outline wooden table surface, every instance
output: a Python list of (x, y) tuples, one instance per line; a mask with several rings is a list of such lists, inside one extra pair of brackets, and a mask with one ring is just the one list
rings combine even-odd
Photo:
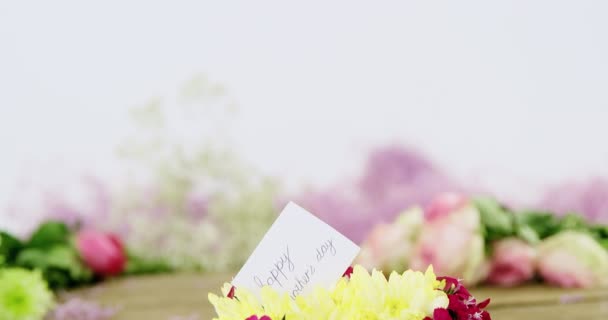
[[(210, 320), (214, 315), (213, 309), (206, 298), (209, 291), (219, 293), (219, 289), (224, 282), (230, 279), (230, 275), (168, 274), (125, 278), (108, 281), (91, 288), (77, 290), (64, 295), (63, 297), (77, 296), (95, 301), (104, 305), (121, 307), (115, 319), (144, 319), (151, 320), (160, 319), (165, 320), (169, 319)], [(608, 320), (608, 289), (567, 290), (535, 285), (509, 289), (485, 287), (472, 290), (477, 299), (493, 298), (489, 309), (494, 320), (507, 320), (511, 319), (524, 320), (563, 319)]]

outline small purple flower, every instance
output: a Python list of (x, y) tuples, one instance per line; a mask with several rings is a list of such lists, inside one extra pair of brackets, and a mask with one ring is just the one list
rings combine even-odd
[(188, 193), (186, 197), (185, 209), (187, 214), (191, 217), (196, 220), (200, 220), (204, 218), (208, 213), (209, 201), (209, 196), (201, 192), (193, 191)]
[(113, 307), (102, 307), (95, 302), (83, 300), (79, 298), (72, 298), (57, 307), (50, 316), (50, 319), (57, 320), (98, 320), (109, 319), (118, 313), (119, 308)]

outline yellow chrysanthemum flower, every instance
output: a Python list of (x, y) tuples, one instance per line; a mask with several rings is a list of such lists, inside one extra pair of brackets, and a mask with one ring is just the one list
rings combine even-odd
[[(361, 267), (356, 265), (350, 279), (342, 278), (331, 288), (315, 288), (311, 294), (298, 296), (294, 302), (285, 294), (280, 294), (268, 287), (262, 288), (262, 298), (260, 302), (247, 291), (236, 289), (235, 294), (235, 299), (218, 297), (210, 293), (209, 299), (215, 307), (219, 317), (214, 320), (243, 320), (252, 315), (267, 316), (274, 320), (317, 320), (321, 319), (338, 320), (421, 320), (428, 316), (432, 316), (433, 312), (436, 308), (444, 308), (448, 306), (448, 299), (446, 293), (442, 291), (442, 283), (436, 279), (433, 269), (429, 267), (425, 273), (408, 270), (401, 274), (393, 272), (388, 279), (381, 272), (373, 270), (371, 274)], [(223, 291), (226, 296), (229, 291), (230, 286), (225, 286)]]
[(341, 316), (335, 319), (421, 319), (432, 314), (435, 308), (447, 307), (448, 299), (445, 293), (441, 291), (441, 283), (437, 280), (431, 267), (424, 273), (409, 270), (401, 274), (393, 272), (387, 280), (381, 272), (375, 270), (370, 274), (361, 267), (355, 267), (344, 300), (339, 307)]
[(38, 320), (42, 319), (54, 304), (54, 298), (40, 272), (17, 268), (0, 269), (0, 319), (5, 320)]
[(236, 288), (234, 292), (234, 298), (229, 298), (228, 295), (232, 287), (230, 284), (224, 284), (222, 291), (225, 297), (219, 297), (211, 292), (208, 297), (214, 307), (219, 318), (214, 318), (214, 320), (242, 320), (254, 315), (262, 316), (264, 315), (268, 316), (272, 319), (280, 319), (296, 310), (295, 303), (291, 300), (287, 294), (279, 294), (270, 287), (263, 287), (261, 293), (262, 298), (260, 302), (250, 291), (244, 289)]

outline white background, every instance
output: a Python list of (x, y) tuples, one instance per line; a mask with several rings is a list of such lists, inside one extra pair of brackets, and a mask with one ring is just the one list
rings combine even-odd
[(550, 1), (470, 1), (368, 2), (364, 5), (350, 2), (307, 1), (299, 4), (281, 2), (179, 1), (107, 1), (94, 5), (76, 1), (0, 1), (0, 193), (5, 195), (23, 169), (53, 162), (70, 168), (89, 169), (104, 174), (115, 171), (114, 148), (128, 130), (127, 108), (174, 89), (199, 71), (226, 85), (241, 107), (232, 128), (234, 146), (242, 156), (266, 172), (284, 177), (290, 184), (325, 183), (355, 172), (369, 147), (389, 143), (402, 143), (418, 147), (457, 176), (520, 197), (528, 197), (543, 186), (566, 179), (608, 173), (608, 1)]

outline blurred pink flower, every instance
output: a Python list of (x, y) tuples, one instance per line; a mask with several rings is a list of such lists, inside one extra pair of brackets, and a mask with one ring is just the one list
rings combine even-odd
[[(435, 272), (439, 275), (448, 275), (461, 278), (467, 284), (474, 284), (484, 278), (487, 272), (487, 265), (485, 260), (484, 243), (480, 228), (480, 212), (468, 201), (451, 201), (457, 197), (451, 194), (444, 194), (437, 197), (428, 207), (426, 215), (433, 217), (422, 226), (420, 237), (415, 248), (410, 267), (416, 270), (425, 270), (429, 265), (433, 265)], [(442, 208), (439, 213), (429, 214), (429, 210), (438, 210), (434, 208)], [(445, 205), (451, 203), (452, 207)]]
[(594, 178), (587, 181), (575, 181), (562, 184), (550, 189), (544, 196), (537, 207), (562, 214), (573, 212), (583, 215), (590, 221), (603, 222), (608, 222), (608, 179), (604, 178)]
[(436, 167), (425, 157), (411, 149), (395, 146), (390, 146), (375, 150), (371, 152), (361, 177), (352, 182), (341, 183), (334, 187), (324, 191), (310, 191), (299, 197), (297, 202), (327, 222), (355, 242), (360, 242), (371, 231), (372, 227), (378, 223), (386, 223), (393, 220), (403, 209), (417, 205), (425, 206), (439, 193), (449, 191), (460, 191), (464, 189)]
[(126, 255), (123, 244), (115, 235), (92, 230), (81, 230), (76, 237), (76, 245), (80, 255), (86, 265), (92, 269), (97, 274), (105, 276), (116, 275), (124, 271), (126, 264)]
[(369, 201), (374, 211), (374, 215), (382, 217), (389, 221), (405, 208), (416, 205), (427, 206), (438, 193), (453, 191), (462, 191), (462, 187), (436, 166), (428, 159), (414, 149), (397, 146), (388, 146), (377, 149), (370, 153), (362, 176), (358, 183), (361, 194)]
[(395, 222), (388, 224), (377, 224), (361, 246), (361, 251), (355, 262), (368, 269), (374, 268), (388, 272), (393, 271), (403, 271), (407, 268), (412, 252), (414, 244), (417, 239), (421, 227), (423, 222), (423, 214), (421, 209), (416, 207), (405, 211), (399, 215)]
[(514, 286), (525, 282), (531, 279), (534, 275), (536, 252), (534, 248), (522, 240), (517, 238), (505, 238), (494, 243), (489, 275), (487, 280), (491, 283), (504, 286)]
[(433, 202), (428, 205), (425, 211), (425, 218), (429, 221), (433, 221), (441, 218), (467, 205), (468, 199), (464, 195), (456, 193), (444, 193), (436, 197)]
[(544, 240), (538, 247), (538, 270), (541, 276), (549, 283), (563, 287), (582, 287), (603, 286), (608, 284), (608, 252), (592, 237), (588, 234), (582, 232), (572, 231), (564, 231), (560, 233)]
[(344, 187), (339, 188), (333, 188), (324, 192), (314, 191), (308, 192), (297, 198), (296, 202), (309, 211), (313, 213), (322, 220), (330, 225), (355, 242), (360, 242), (367, 233), (372, 225), (383, 220), (379, 219), (372, 223), (374, 216), (368, 208), (364, 200), (355, 193), (357, 191)]

